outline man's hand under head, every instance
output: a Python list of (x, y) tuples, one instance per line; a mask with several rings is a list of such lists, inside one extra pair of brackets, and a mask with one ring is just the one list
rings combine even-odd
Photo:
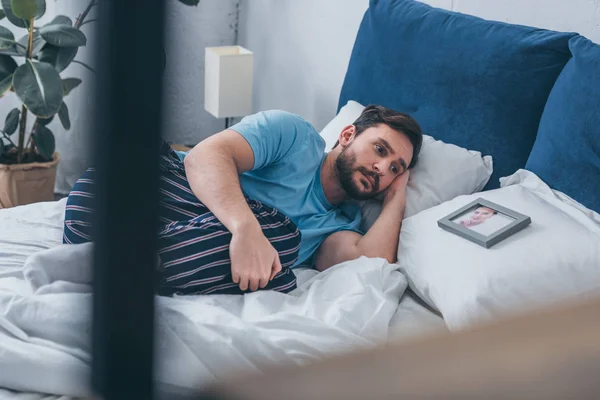
[(316, 268), (321, 271), (339, 263), (357, 258), (361, 256), (386, 258), (390, 263), (396, 262), (400, 229), (406, 203), (406, 189), (410, 172), (408, 170), (396, 177), (390, 186), (378, 196), (383, 202), (382, 212), (373, 225), (364, 236), (352, 231), (340, 231), (329, 235), (321, 245), (316, 255)]
[(406, 191), (407, 185), (410, 175), (410, 170), (406, 170), (405, 172), (395, 178), (390, 185), (384, 192), (384, 195), (383, 199), (385, 203), (395, 200), (406, 200)]
[(405, 172), (395, 178), (387, 189), (377, 195), (376, 198), (380, 200), (384, 201), (384, 204), (389, 202), (395, 199), (396, 200), (400, 199), (401, 200), (406, 198), (406, 189), (407, 185), (410, 175), (410, 170), (406, 170)]
[(282, 269), (278, 254), (276, 250), (265, 236), (259, 225), (257, 229), (254, 225), (247, 228), (243, 228), (233, 233), (229, 251), (230, 251), (231, 267), (233, 282), (239, 285), (240, 289), (244, 291), (249, 289), (253, 291), (264, 288)]

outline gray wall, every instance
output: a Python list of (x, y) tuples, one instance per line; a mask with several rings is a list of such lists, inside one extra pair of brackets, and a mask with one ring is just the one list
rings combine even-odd
[(215, 118), (204, 110), (204, 47), (230, 45), (235, 44), (239, 0), (201, 0), (198, 7), (187, 7), (175, 0), (170, 0), (168, 4), (166, 41), (167, 67), (165, 72), (164, 101), (164, 138), (180, 144), (194, 144), (224, 128), (224, 121)]
[[(368, 5), (368, 0), (241, 0), (239, 44), (255, 52), (254, 101), (254, 111), (272, 108), (279, 108), (300, 114), (311, 122), (319, 131), (335, 114), (338, 97), (359, 23)], [(576, 31), (600, 44), (600, 0), (425, 0), (428, 4), (490, 19), (563, 31)]]
[(254, 76), (253, 107), (255, 111), (273, 108), (279, 108), (302, 115), (320, 130), (335, 114), (337, 101), (358, 27), (364, 13), (368, 6), (368, 0), (241, 0), (239, 31), (239, 44), (254, 52)]

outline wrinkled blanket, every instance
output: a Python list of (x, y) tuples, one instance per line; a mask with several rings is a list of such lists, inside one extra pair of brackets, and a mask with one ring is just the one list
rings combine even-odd
[[(156, 327), (155, 378), (158, 386), (197, 389), (212, 381), (224, 378), (237, 371), (261, 371), (267, 363), (305, 363), (325, 356), (371, 346), (387, 337), (389, 325), (407, 285), (405, 278), (394, 265), (380, 259), (362, 257), (355, 260), (340, 264), (322, 273), (311, 270), (298, 270), (299, 288), (288, 294), (265, 291), (239, 296), (218, 295), (156, 298)], [(91, 315), (91, 244), (67, 246), (58, 244), (27, 257), (20, 276), (15, 268), (3, 276), (0, 267), (0, 387), (14, 390), (70, 396), (89, 396)]]

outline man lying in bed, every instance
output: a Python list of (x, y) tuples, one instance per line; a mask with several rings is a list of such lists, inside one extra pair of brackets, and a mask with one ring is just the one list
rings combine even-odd
[[(422, 141), (421, 128), (410, 116), (379, 106), (368, 106), (354, 124), (344, 128), (331, 152), (325, 154), (325, 142), (308, 122), (296, 115), (281, 111), (267, 111), (246, 117), (240, 123), (203, 141), (190, 151), (182, 160), (165, 142), (161, 146), (160, 169), (160, 208), (159, 253), (161, 261), (161, 277), (160, 294), (238, 294), (265, 288), (288, 293), (297, 286), (292, 268), (301, 265), (314, 267), (321, 271), (335, 264), (362, 256), (381, 257), (395, 263), (399, 233), (405, 205), (405, 193), (410, 169), (415, 165)], [(67, 200), (63, 243), (83, 243), (91, 240), (91, 202), (93, 195), (94, 169), (90, 168), (77, 182)], [(383, 210), (375, 223), (365, 235), (359, 230), (360, 210), (355, 201), (376, 197), (383, 198)]]

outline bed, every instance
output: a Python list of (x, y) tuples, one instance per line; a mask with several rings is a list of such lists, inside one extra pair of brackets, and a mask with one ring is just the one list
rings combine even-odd
[[(283, 363), (302, 364), (340, 353), (371, 347), (388, 339), (409, 341), (426, 335), (457, 331), (525, 309), (600, 293), (600, 117), (591, 111), (600, 107), (599, 46), (574, 33), (561, 33), (495, 22), (438, 9), (412, 0), (372, 1), (361, 23), (340, 95), (337, 116), (320, 132), (328, 146), (366, 104), (375, 103), (414, 115), (427, 133), (421, 159), (412, 174), (407, 193), (407, 207), (399, 242), (398, 264), (364, 257), (334, 266), (323, 273), (304, 269), (297, 270), (299, 287), (291, 293), (259, 292), (243, 296), (193, 296), (156, 299), (156, 379), (158, 390), (192, 390), (240, 371), (261, 371), (264, 366)], [(89, 392), (90, 362), (90, 246), (61, 246), (64, 200), (0, 210), (0, 389), (0, 396), (33, 399), (87, 396)], [(434, 222), (480, 196), (532, 216), (531, 226), (489, 251), (440, 230)], [(362, 202), (363, 225), (367, 230), (382, 209), (377, 201)]]
[[(218, 296), (163, 298), (157, 299), (157, 350), (158, 380), (168, 387), (197, 387), (212, 379), (226, 377), (234, 368), (261, 369), (260, 363), (303, 362), (355, 348), (373, 345), (389, 336), (406, 339), (419, 335), (420, 330), (429, 332), (446, 328), (440, 317), (405, 293), (406, 280), (397, 268), (380, 260), (363, 258), (321, 274), (313, 270), (297, 270), (299, 288), (289, 295), (272, 292), (260, 292), (247, 296)], [(13, 390), (71, 396), (88, 396), (89, 361), (90, 301), (89, 275), (83, 269), (89, 266), (84, 252), (70, 265), (53, 257), (46, 249), (60, 250), (65, 199), (58, 201), (29, 205), (0, 212), (0, 305), (0, 387)], [(27, 399), (46, 398), (41, 395), (30, 394)]]

